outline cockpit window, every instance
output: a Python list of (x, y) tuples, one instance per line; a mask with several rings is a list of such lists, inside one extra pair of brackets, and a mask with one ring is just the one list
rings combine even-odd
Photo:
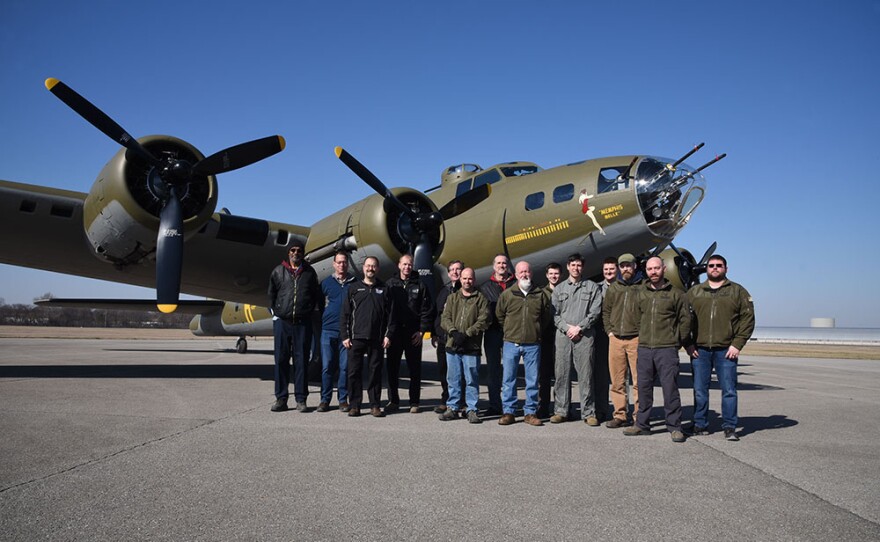
[(498, 170), (494, 168), (490, 170), (475, 177), (474, 182), (473, 189), (483, 185), (488, 184), (492, 184), (497, 182), (501, 180), (501, 176)]
[(461, 165), (450, 166), (447, 170), (447, 174), (462, 173), (473, 173), (481, 170), (480, 166), (473, 164), (459, 164)]
[(627, 169), (627, 165), (604, 168), (600, 170), (598, 181), (598, 193), (605, 193), (618, 190), (624, 190), (630, 188), (630, 178), (626, 178), (618, 180), (624, 173)]
[(471, 179), (467, 180), (459, 183), (456, 188), (456, 197), (460, 196), (466, 192), (470, 191), (472, 183)]
[(530, 166), (520, 165), (522, 166), (517, 166), (501, 167), (501, 171), (505, 177), (510, 177), (521, 176), (535, 173), (540, 169), (536, 166)]

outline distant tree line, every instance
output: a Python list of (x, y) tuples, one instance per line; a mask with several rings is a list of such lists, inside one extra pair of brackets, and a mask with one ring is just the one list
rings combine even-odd
[[(0, 297), (0, 325), (46, 326), (61, 327), (97, 327), (120, 328), (188, 328), (193, 315), (183, 314), (164, 314), (157, 312), (79, 308), (71, 308), (43, 307), (31, 304), (6, 304), (4, 299)], [(34, 300), (50, 298), (52, 294), (48, 293)]]

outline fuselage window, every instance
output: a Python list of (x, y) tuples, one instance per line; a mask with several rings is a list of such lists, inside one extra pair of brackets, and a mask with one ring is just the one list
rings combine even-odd
[(462, 182), (457, 185), (456, 193), (456, 197), (460, 196), (466, 192), (470, 191), (471, 187), (472, 180), (468, 180)]
[(525, 201), (525, 210), (528, 211), (535, 210), (543, 207), (544, 203), (544, 192), (538, 192), (526, 196)]
[(537, 172), (539, 168), (536, 166), (524, 166), (508, 167), (502, 167), (501, 169), (503, 173), (506, 177), (516, 177), (531, 174)]
[(570, 200), (573, 198), (574, 190), (574, 184), (567, 184), (560, 186), (556, 187), (553, 192), (553, 199), (554, 203), (562, 203)]
[(474, 182), (473, 189), (483, 185), (488, 184), (492, 184), (497, 182), (501, 179), (501, 175), (497, 169), (492, 169), (475, 177)]
[(626, 170), (628, 166), (621, 166), (601, 169), (598, 178), (598, 193), (604, 193), (619, 190), (623, 190), (628, 189), (630, 185), (630, 181), (629, 177), (619, 180), (618, 179)]

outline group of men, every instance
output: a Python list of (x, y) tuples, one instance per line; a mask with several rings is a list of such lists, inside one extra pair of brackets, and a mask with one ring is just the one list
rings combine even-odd
[[(363, 378), (366, 369), (369, 413), (376, 418), (400, 410), (399, 367), (405, 356), (409, 375), (409, 412), (420, 413), (422, 337), (431, 331), (441, 373), (447, 377), (442, 382), (442, 404), (434, 409), (442, 422), (465, 417), (470, 423), (482, 423), (478, 408), (480, 356), (486, 354), (488, 407), (482, 416), (497, 416), (499, 425), (513, 425), (518, 408), (517, 379), (521, 359), (525, 378), (524, 424), (541, 426), (545, 417), (554, 425), (574, 418), (571, 397), (572, 372), (576, 373), (580, 397), (580, 418), (589, 426), (624, 428), (624, 436), (649, 435), (654, 383), (658, 379), (663, 390), (666, 426), (674, 442), (685, 441), (678, 383), (680, 347), (692, 358), (694, 381), (693, 435), (708, 435), (708, 390), (713, 368), (722, 391), (722, 429), (727, 440), (737, 440), (737, 359), (754, 328), (754, 308), (747, 290), (727, 279), (727, 261), (718, 254), (708, 259), (706, 281), (683, 293), (665, 278), (665, 266), (658, 256), (646, 260), (643, 278), (631, 253), (603, 261), (603, 279), (597, 283), (583, 277), (584, 260), (578, 253), (568, 257), (564, 281), (560, 264), (549, 264), (546, 269), (547, 287), (534, 286), (529, 262), (519, 261), (511, 275), (507, 255), (495, 255), (492, 276), (478, 287), (474, 270), (457, 260), (447, 264), (448, 281), (434, 297), (414, 270), (412, 257), (404, 254), (398, 262), (399, 273), (386, 283), (378, 279), (379, 261), (371, 256), (364, 261), (360, 280), (348, 274), (348, 254), (341, 251), (334, 256), (334, 274), (318, 284), (314, 271), (304, 259), (303, 245), (293, 242), (288, 257), (270, 276), (269, 296), (275, 320), (275, 411), (287, 410), (290, 357), (293, 361), (295, 409), (307, 413), (306, 367), (311, 340), (310, 311), (322, 311), (322, 380), (319, 412), (330, 411), (335, 372), (339, 409), (351, 416), (361, 415)], [(383, 361), (387, 357), (388, 402), (381, 408)], [(628, 412), (627, 375), (632, 382), (632, 415)], [(608, 412), (609, 394), (614, 409)]]

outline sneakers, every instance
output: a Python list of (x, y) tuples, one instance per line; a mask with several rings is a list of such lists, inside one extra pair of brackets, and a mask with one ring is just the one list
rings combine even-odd
[(370, 413), (373, 417), (380, 418), (385, 416), (385, 414), (380, 407), (375, 406), (370, 408)]
[(694, 436), (705, 436), (710, 434), (707, 427), (703, 427), (694, 425), (692, 429), (691, 434)]
[(619, 428), (624, 427), (628, 425), (626, 420), (616, 419), (618, 418), (613, 418), (604, 424), (608, 428), (616, 429)]
[(499, 426), (500, 425), (510, 425), (514, 423), (515, 423), (515, 418), (513, 414), (503, 414), (498, 421)]
[(438, 418), (441, 421), (449, 421), (454, 420), (458, 418), (458, 414), (456, 410), (452, 409), (448, 409), (439, 415)]
[(339, 410), (344, 413), (346, 413), (350, 411), (350, 407), (348, 402), (343, 402), (339, 403)]
[(534, 414), (526, 414), (523, 421), (528, 425), (537, 426), (542, 426), (544, 425), (541, 419)]
[(677, 443), (681, 443), (685, 442), (686, 438), (683, 432), (681, 431), (672, 431), (671, 434), (671, 438), (673, 442)]
[(447, 409), (448, 408), (444, 405), (439, 405), (435, 407), (434, 408), (434, 412), (440, 414), (444, 413)]
[(288, 410), (287, 399), (277, 399), (273, 404), (270, 409), (273, 412), (279, 412)]
[(347, 415), (350, 417), (358, 417), (361, 415), (360, 410), (360, 408), (356, 407), (352, 407), (347, 411)]
[(471, 410), (467, 412), (467, 419), (469, 423), (474, 424), (480, 424), (483, 422), (482, 421), (475, 410)]
[(584, 421), (588, 426), (593, 427), (597, 427), (601, 424), (600, 423), (597, 417), (593, 416), (588, 416)]
[(624, 429), (623, 434), (626, 436), (646, 436), (651, 434), (651, 431), (642, 429), (635, 425)]
[(566, 416), (561, 415), (557, 414), (554, 414), (554, 415), (550, 417), (550, 423), (555, 424), (566, 422), (567, 420)]
[(302, 413), (306, 413), (310, 411), (305, 402), (298, 402), (296, 405), (296, 409), (297, 411)]
[(329, 404), (325, 402), (320, 402), (316, 410), (318, 412), (328, 412), (329, 410)]
[(416, 414), (420, 413), (420, 406), (417, 404), (411, 404), (409, 411), (412, 414)]
[(731, 441), (738, 441), (739, 439), (735, 432), (735, 429), (729, 428), (725, 428), (724, 431), (724, 436), (726, 440)]
[(387, 414), (395, 413), (399, 411), (399, 404), (397, 403), (390, 402), (386, 404), (384, 411)]

